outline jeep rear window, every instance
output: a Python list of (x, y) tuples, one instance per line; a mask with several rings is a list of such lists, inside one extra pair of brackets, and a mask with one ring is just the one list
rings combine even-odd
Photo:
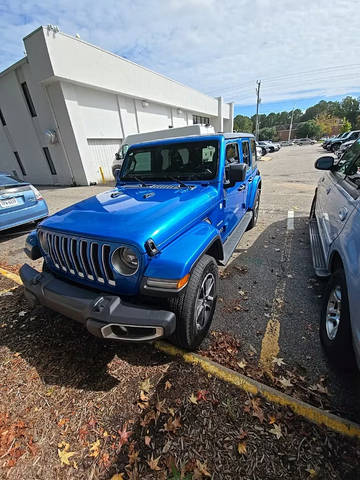
[(129, 149), (124, 160), (123, 168), (121, 173), (122, 177), (131, 178), (131, 176), (155, 180), (169, 180), (169, 176), (175, 177), (184, 180), (200, 180), (211, 179), (215, 177), (217, 173), (218, 159), (218, 151), (219, 147), (217, 141), (200, 141), (198, 142), (187, 142), (175, 143), (145, 147), (133, 148)]

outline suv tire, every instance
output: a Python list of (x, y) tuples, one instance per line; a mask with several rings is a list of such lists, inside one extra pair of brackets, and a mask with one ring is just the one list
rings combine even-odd
[(257, 223), (258, 219), (260, 202), (261, 192), (260, 188), (259, 190), (258, 188), (256, 194), (254, 201), (253, 208), (250, 210), (253, 212), (253, 216), (247, 228), (247, 230), (249, 230), (255, 227)]
[(324, 301), (321, 313), (320, 330), (320, 339), (326, 353), (336, 366), (343, 368), (350, 368), (354, 366), (355, 360), (353, 349), (347, 286), (344, 270), (340, 268), (332, 274), (328, 283), (324, 297)]
[(170, 340), (176, 345), (189, 350), (194, 350), (199, 346), (207, 334), (210, 327), (216, 306), (218, 281), (218, 270), (217, 265), (214, 259), (208, 255), (204, 255), (197, 263), (192, 272), (188, 284), (183, 293), (177, 297), (173, 297), (169, 299), (171, 310), (176, 314), (176, 329)]

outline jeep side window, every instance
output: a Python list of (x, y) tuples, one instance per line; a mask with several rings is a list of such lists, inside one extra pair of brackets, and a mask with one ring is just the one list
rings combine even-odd
[(238, 163), (239, 161), (239, 156), (238, 145), (235, 143), (231, 143), (226, 145), (226, 151), (225, 164), (227, 165), (231, 163)]
[(256, 148), (256, 144), (254, 139), (251, 139), (250, 146), (251, 144), (251, 154), (253, 162), (257, 161), (257, 155)]
[(249, 142), (247, 141), (242, 141), (242, 142), (243, 162), (247, 164), (248, 165), (250, 165), (250, 157)]

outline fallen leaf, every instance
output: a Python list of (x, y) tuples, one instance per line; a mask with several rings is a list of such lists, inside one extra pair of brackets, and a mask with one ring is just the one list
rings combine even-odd
[(149, 378), (146, 378), (140, 385), (140, 389), (147, 393), (149, 393), (152, 387), (151, 383)]
[(147, 402), (149, 398), (148, 395), (147, 396), (143, 390), (141, 390), (140, 393), (140, 400), (143, 402)]
[(270, 425), (275, 423), (276, 421), (276, 417), (272, 416), (269, 416), (269, 423)]
[(151, 437), (149, 436), (145, 436), (144, 438), (144, 442), (146, 446), (150, 446), (151, 441)]
[(207, 401), (207, 400), (206, 396), (209, 392), (205, 390), (199, 390), (197, 394), (197, 400), (200, 401), (200, 400)]
[[(211, 477), (211, 474), (208, 472), (206, 462), (202, 463), (198, 460), (196, 460), (196, 468), (200, 474), (205, 476), (207, 477)], [(195, 471), (194, 472), (195, 474)]]
[(293, 385), (290, 380), (287, 379), (283, 377), (282, 378), (281, 376), (279, 381), (283, 387), (288, 388), (293, 386)]
[(129, 453), (128, 457), (129, 459), (129, 463), (130, 465), (135, 463), (136, 462), (137, 462), (139, 454), (139, 451), (134, 451), (130, 453)]
[(242, 369), (244, 369), (246, 367), (247, 363), (243, 358), (241, 361), (242, 362), (237, 362), (237, 365)]
[[(65, 442), (61, 442), (58, 446), (58, 455), (62, 464), (71, 465), (69, 461), (69, 458), (76, 454), (76, 452), (69, 452), (70, 446), (69, 444)], [(62, 450), (60, 449), (63, 448)]]
[(273, 363), (279, 366), (285, 365), (285, 361), (284, 363), (283, 358), (274, 357), (272, 361), (272, 363)]
[(172, 408), (168, 408), (168, 412), (173, 416), (175, 416), (175, 410)]
[(247, 293), (242, 290), (239, 290), (239, 294), (242, 296), (243, 296)]
[(145, 417), (140, 421), (140, 425), (144, 427), (148, 425), (151, 421), (156, 419), (156, 414), (154, 410), (150, 410), (150, 411), (146, 413)]
[(111, 478), (111, 480), (125, 480), (123, 476), (123, 474), (122, 474), (116, 473), (118, 474), (114, 474)]
[(60, 427), (65, 425), (65, 424), (69, 422), (69, 418), (64, 418), (60, 419), (60, 420), (57, 425)]
[(27, 311), (20, 311), (18, 315), (20, 316), (18, 317), (24, 317), (27, 313)]
[(156, 410), (161, 413), (166, 413), (167, 410), (166, 409), (164, 405), (165, 405), (166, 401), (166, 399), (165, 399), (161, 401), (158, 401), (156, 404)]
[(194, 393), (192, 393), (189, 398), (189, 401), (194, 404), (197, 404), (197, 400), (198, 402), (196, 395), (195, 397)]
[(238, 453), (241, 454), (246, 454), (247, 452), (246, 442), (240, 442), (238, 445), (237, 450), (238, 448)]
[(118, 430), (118, 433), (120, 437), (119, 446), (120, 448), (125, 444), (129, 441), (128, 440), (132, 433), (131, 431), (126, 431), (127, 425), (126, 423), (125, 423), (122, 430)]
[(310, 478), (315, 478), (317, 476), (317, 472), (312, 468), (307, 467), (309, 468), (306, 469), (306, 473), (307, 471), (310, 475), (309, 479)]
[(166, 381), (165, 384), (165, 390), (167, 390), (171, 389), (172, 385), (169, 381)]
[(99, 454), (100, 441), (98, 438), (98, 440), (90, 444), (90, 449), (89, 447), (90, 452), (89, 456), (93, 457), (97, 457)]
[(313, 391), (317, 391), (324, 394), (329, 395), (329, 393), (328, 389), (319, 383), (318, 384), (310, 386), (309, 389)]
[(151, 455), (151, 459), (147, 461), (148, 464), (151, 470), (158, 471), (162, 469), (158, 466), (159, 459), (160, 461), (160, 456), (155, 459)]
[(174, 433), (177, 429), (181, 427), (181, 425), (179, 417), (175, 417), (173, 420), (171, 417), (167, 420), (169, 421), (165, 424), (164, 425), (164, 429), (169, 432), (173, 432)]
[(78, 468), (77, 462), (73, 461), (73, 468), (77, 470)]
[(281, 426), (274, 423), (274, 428), (270, 430), (270, 434), (271, 433), (276, 436), (277, 439), (279, 439), (283, 436), (281, 430)]

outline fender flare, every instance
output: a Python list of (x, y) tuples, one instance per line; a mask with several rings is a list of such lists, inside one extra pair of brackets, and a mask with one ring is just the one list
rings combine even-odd
[(251, 186), (248, 190), (247, 201), (247, 207), (248, 209), (252, 209), (254, 205), (255, 198), (257, 190), (262, 188), (261, 187), (261, 177), (258, 173), (254, 178), (253, 183), (252, 181)]
[(145, 271), (144, 276), (153, 278), (172, 279), (180, 279), (189, 273), (202, 255), (208, 251), (211, 247), (215, 247), (219, 254), (223, 256), (222, 245), (218, 230), (212, 225), (204, 221), (191, 228), (171, 243), (159, 254), (151, 258)]

